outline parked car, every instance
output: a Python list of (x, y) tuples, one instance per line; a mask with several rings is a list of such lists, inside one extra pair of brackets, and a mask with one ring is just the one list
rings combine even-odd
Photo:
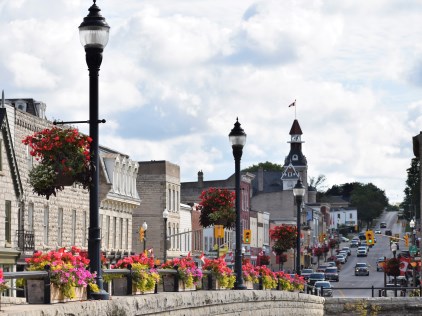
[(381, 234), (381, 230), (379, 229), (375, 229), (374, 233), (377, 234)]
[(340, 262), (341, 264), (345, 264), (346, 263), (345, 256), (344, 256), (340, 254), (338, 255), (336, 255), (336, 260)]
[(353, 239), (350, 244), (350, 248), (356, 247), (360, 246), (360, 240), (357, 239)]
[(383, 268), (382, 263), (385, 262), (385, 257), (381, 257), (377, 259), (376, 264), (377, 265), (376, 268), (377, 271), (383, 271)]
[(325, 263), (329, 266), (327, 267), (337, 267), (337, 265), (335, 261), (329, 261)]
[(348, 256), (352, 255), (351, 254), (351, 249), (348, 247), (342, 247), (342, 251), (346, 251)]
[(362, 275), (369, 276), (369, 265), (368, 267), (367, 263), (356, 263), (355, 268), (355, 276)]
[(367, 247), (365, 246), (362, 247), (361, 245), (359, 248), (358, 246), (357, 253), (357, 257), (366, 257), (367, 255)]
[(317, 281), (315, 284), (315, 291), (317, 292), (313, 293), (319, 295), (326, 297), (331, 297), (333, 296), (333, 292), (332, 287), (330, 282), (326, 281)]
[(339, 275), (337, 267), (330, 267), (325, 270), (325, 279), (328, 281), (334, 281), (339, 282)]
[(349, 242), (349, 239), (343, 236), (341, 238), (341, 242)]
[(330, 267), (326, 264), (322, 265), (321, 265), (317, 267), (316, 272), (325, 272), (325, 269), (328, 267)]
[(305, 279), (303, 280), (308, 280), (310, 275), (314, 272), (313, 269), (302, 269), (301, 274), (301, 276)]
[(348, 253), (345, 251), (341, 251), (337, 254), (342, 255), (343, 255), (345, 259), (346, 263), (348, 259)]
[(308, 283), (309, 285), (313, 285), (318, 281), (325, 281), (325, 274), (321, 272), (314, 272), (309, 276)]

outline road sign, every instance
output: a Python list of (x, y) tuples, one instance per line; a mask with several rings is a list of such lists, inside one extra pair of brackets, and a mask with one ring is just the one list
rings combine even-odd
[(417, 248), (415, 245), (412, 245), (409, 249), (409, 251), (412, 256), (416, 254), (418, 249)]

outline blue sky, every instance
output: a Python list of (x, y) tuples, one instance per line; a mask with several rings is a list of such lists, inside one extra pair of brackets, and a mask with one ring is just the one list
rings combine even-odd
[[(100, 130), (100, 144), (130, 155), (133, 160), (168, 160), (181, 166), (182, 181), (194, 181), (199, 170), (203, 170), (205, 180), (228, 178), (235, 170), (228, 136), (237, 116), (248, 136), (242, 159), (242, 167), (266, 161), (282, 164), (289, 150), (289, 132), (294, 116), (294, 109), (287, 106), (297, 99), (297, 116), (303, 131), (303, 150), (308, 160), (310, 176), (326, 175), (328, 186), (354, 181), (371, 182), (385, 190), (392, 203), (402, 199), (407, 169), (413, 156), (411, 138), (422, 130), (422, 18), (422, 3), (418, 1), (399, 2), (387, 0), (357, 1), (269, 0), (260, 1), (242, 0), (227, 1), (219, 0), (132, 0), (122, 1), (98, 0), (98, 4), (111, 29), (100, 73), (100, 116), (108, 121)], [(2, 31), (0, 57), (0, 77), (6, 98), (33, 98), (46, 103), (48, 119), (83, 120), (88, 118), (88, 73), (83, 49), (79, 42), (78, 27), (92, 2), (87, 0), (0, 0), (0, 27)], [(87, 131), (87, 126), (79, 126), (82, 131)]]

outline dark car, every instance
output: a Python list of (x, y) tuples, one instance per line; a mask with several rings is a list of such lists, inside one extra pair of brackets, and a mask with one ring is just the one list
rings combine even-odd
[(379, 271), (383, 271), (383, 266), (386, 259), (385, 257), (381, 257), (377, 259), (376, 263), (377, 265), (376, 270)]
[(333, 295), (333, 291), (330, 282), (326, 281), (317, 281), (315, 284), (315, 288), (314, 293), (325, 297), (332, 297)]
[(308, 280), (310, 276), (314, 271), (311, 269), (303, 269), (301, 272), (301, 276), (305, 279), (303, 280)]
[(392, 236), (392, 231), (390, 230), (385, 230), (385, 235), (390, 236)]
[(367, 263), (356, 263), (355, 268), (355, 276), (361, 275), (368, 276), (369, 276), (369, 265), (368, 267)]
[(335, 267), (330, 267), (325, 270), (325, 279), (328, 281), (334, 281), (339, 282), (339, 276), (338, 269)]
[(386, 222), (381, 222), (380, 224), (380, 228), (386, 228), (387, 226)]
[(313, 285), (318, 281), (325, 281), (325, 274), (321, 272), (314, 272), (316, 273), (312, 273), (309, 277), (308, 282), (309, 285)]

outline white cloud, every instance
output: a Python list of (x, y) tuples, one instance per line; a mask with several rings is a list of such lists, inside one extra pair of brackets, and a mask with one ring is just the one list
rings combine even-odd
[[(372, 182), (384, 189), (389, 197), (399, 200), (405, 185), (406, 171), (412, 158), (411, 137), (420, 132), (422, 124), (421, 61), (422, 45), (419, 40), (422, 35), (421, 7), (413, 0), (403, 7), (394, 1), (377, 0), (366, 3), (351, 1), (308, 1), (247, 0), (230, 2), (221, 0), (207, 1), (127, 0), (124, 5), (111, 1), (97, 2), (111, 27), (110, 41), (105, 50), (99, 78), (100, 90), (100, 116), (108, 120), (101, 128), (101, 144), (129, 154), (133, 160), (168, 160), (181, 166), (182, 181), (195, 180), (199, 170), (203, 170), (207, 179), (227, 178), (234, 170), (233, 158), (227, 136), (237, 116), (248, 136), (242, 159), (242, 168), (265, 160), (283, 164), (289, 149), (289, 131), (296, 112), (304, 133), (303, 150), (308, 159), (310, 176), (325, 174), (330, 185), (353, 181)], [(32, 97), (46, 102), (48, 117), (66, 120), (85, 120), (88, 115), (88, 73), (77, 29), (90, 4), (80, 0), (38, 1), (3, 1), (0, 7), (2, 35), (0, 39), (0, 77), (5, 86), (6, 98)], [(286, 108), (296, 98), (297, 108)]]

